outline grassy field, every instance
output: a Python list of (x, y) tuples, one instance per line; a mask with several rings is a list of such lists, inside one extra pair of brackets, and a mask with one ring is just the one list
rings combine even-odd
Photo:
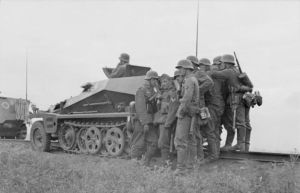
[(215, 163), (202, 167), (187, 175), (182, 177), (177, 177), (173, 175), (173, 171), (167, 168), (156, 168), (152, 170), (143, 167), (133, 161), (128, 160), (101, 158), (96, 156), (80, 155), (74, 155), (61, 153), (57, 154), (33, 152), (28, 145), (20, 144), (11, 144), (0, 142), (0, 193), (93, 193), (157, 193), (183, 193), (185, 192), (192, 193), (289, 193), (300, 192), (299, 184), (300, 178), (300, 167), (292, 162), (276, 165), (269, 163), (265, 164), (249, 161), (237, 162), (221, 160)]

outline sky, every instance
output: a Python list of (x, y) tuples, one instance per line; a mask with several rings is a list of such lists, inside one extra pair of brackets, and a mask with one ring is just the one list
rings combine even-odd
[[(42, 109), (46, 109), (51, 105), (80, 93), (82, 84), (107, 79), (101, 69), (106, 66), (113, 67), (117, 65), (119, 54), (125, 52), (131, 55), (131, 64), (148, 66), (161, 73), (173, 74), (176, 63), (189, 55), (195, 55), (197, 0), (178, 1), (166, 0), (162, 1), (154, 0), (128, 1), (65, 0), (61, 1), (13, 0), (0, 0), (0, 86), (1, 96), (25, 98), (25, 86), (26, 52), (28, 57), (28, 98)], [(205, 57), (211, 59), (218, 55), (230, 53), (236, 51), (243, 70), (250, 76), (256, 90), (261, 92), (264, 102), (263, 106), (251, 109), (251, 120), (253, 131), (251, 148), (258, 151), (291, 152), (300, 151), (300, 124), (298, 120), (300, 116), (300, 65), (300, 1), (250, 1), (222, 0), (205, 1), (199, 0), (199, 37), (198, 58)]]

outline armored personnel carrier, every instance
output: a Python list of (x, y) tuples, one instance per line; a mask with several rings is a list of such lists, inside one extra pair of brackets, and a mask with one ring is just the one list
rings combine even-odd
[[(70, 98), (54, 106), (51, 112), (38, 112), (32, 117), (43, 119), (32, 124), (30, 137), (33, 149), (40, 151), (50, 151), (51, 140), (58, 140), (60, 147), (66, 151), (78, 151), (86, 153), (95, 154), (100, 152), (104, 154), (108, 154), (112, 156), (117, 156), (122, 154), (129, 140), (127, 133), (126, 125), (130, 118), (129, 105), (134, 100), (136, 91), (144, 83), (144, 76), (150, 68), (130, 65), (128, 65), (128, 71), (130, 76), (126, 77), (109, 79), (82, 85), (83, 90), (79, 95)], [(106, 74), (112, 72), (107, 68), (103, 70)]]

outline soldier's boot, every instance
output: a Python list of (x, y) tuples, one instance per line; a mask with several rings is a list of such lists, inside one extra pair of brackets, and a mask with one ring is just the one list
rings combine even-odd
[(155, 153), (157, 149), (155, 145), (151, 144), (147, 149), (146, 154), (145, 152), (145, 157), (144, 164), (142, 165), (146, 166), (150, 166), (151, 159), (152, 159), (155, 154)]
[(177, 152), (177, 164), (176, 169), (174, 173), (176, 175), (181, 175), (185, 174), (185, 170), (186, 170), (185, 166), (185, 162), (187, 154), (187, 152), (185, 150), (181, 149), (180, 148)]
[(234, 139), (234, 136), (235, 132), (233, 131), (229, 132), (231, 131), (227, 131), (227, 135), (225, 144), (222, 148), (221, 146), (221, 151), (228, 151), (232, 148), (232, 144)]
[(245, 145), (245, 152), (249, 152), (250, 145), (251, 144), (247, 143)]
[(251, 130), (250, 129), (246, 129), (245, 144), (245, 152), (249, 152), (250, 142)]
[(237, 144), (233, 146), (228, 150), (232, 151), (236, 151), (238, 150), (242, 152), (245, 152), (245, 139), (246, 129), (243, 127), (239, 127), (237, 130)]
[(170, 152), (168, 150), (164, 149), (162, 149), (161, 152), (161, 156), (162, 160), (161, 158), (161, 163), (163, 166), (167, 166), (170, 161)]
[(202, 161), (204, 158), (204, 153), (203, 148), (202, 139), (197, 139), (197, 160)]

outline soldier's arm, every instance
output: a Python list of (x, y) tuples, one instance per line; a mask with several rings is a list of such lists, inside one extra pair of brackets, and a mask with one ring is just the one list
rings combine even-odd
[(116, 78), (123, 77), (126, 71), (126, 66), (125, 65), (117, 67), (110, 75), (110, 78)]
[(194, 86), (193, 82), (191, 78), (187, 78), (189, 79), (186, 79), (184, 86), (184, 95), (180, 101), (181, 103), (186, 104), (190, 103), (192, 99), (194, 90)]
[(225, 69), (221, 71), (212, 71), (210, 74), (211, 77), (216, 79), (227, 80), (228, 80), (232, 73), (231, 70), (227, 69)]
[(203, 93), (207, 92), (209, 90), (213, 87), (214, 83), (212, 79), (207, 75), (205, 75), (201, 78), (197, 80), (199, 80), (199, 90)]
[(135, 98), (135, 105), (137, 117), (143, 125), (152, 123), (152, 117), (151, 115), (147, 113), (147, 106), (146, 101), (145, 92), (143, 88), (139, 88), (137, 92)]

